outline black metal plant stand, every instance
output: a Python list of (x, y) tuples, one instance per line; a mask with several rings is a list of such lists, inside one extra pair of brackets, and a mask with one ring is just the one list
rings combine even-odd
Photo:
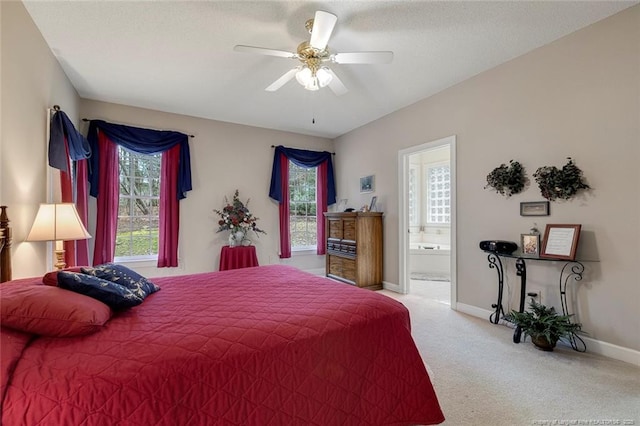
[[(498, 324), (500, 320), (505, 314), (502, 303), (504, 284), (504, 271), (501, 258), (515, 258), (516, 275), (520, 277), (520, 285), (521, 287), (519, 305), (519, 312), (524, 312), (526, 293), (526, 281), (527, 277), (526, 266), (526, 260), (541, 261), (558, 261), (558, 259), (541, 258), (532, 256), (528, 256), (518, 252), (510, 254), (486, 251), (490, 269), (496, 269), (498, 280), (498, 298), (496, 303), (492, 305), (493, 311), (489, 318), (491, 323)], [(569, 280), (578, 281), (582, 280), (584, 270), (584, 266), (580, 261), (573, 260), (566, 262), (561, 271), (559, 279), (560, 296), (563, 315), (569, 315), (566, 289)], [(572, 348), (577, 351), (582, 352), (586, 351), (586, 344), (576, 333), (572, 333), (569, 339)], [(520, 343), (522, 331), (520, 326), (516, 326), (513, 337), (514, 343)]]

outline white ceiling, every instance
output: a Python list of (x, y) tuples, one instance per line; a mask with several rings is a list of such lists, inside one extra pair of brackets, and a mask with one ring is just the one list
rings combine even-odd
[[(617, 1), (519, 1), (497, 2), (375, 1), (94, 1), (24, 0), (26, 8), (81, 97), (210, 119), (333, 138), (438, 92), (470, 77), (638, 3)], [(233, 46), (239, 44), (294, 51), (299, 43), (310, 38), (303, 24), (318, 10), (325, 10), (339, 17), (329, 44), (331, 52), (386, 50), (395, 52), (392, 64), (330, 66), (350, 91), (339, 97), (326, 88), (310, 93), (293, 80), (276, 92), (267, 92), (263, 89), (297, 64), (297, 60), (235, 52)]]

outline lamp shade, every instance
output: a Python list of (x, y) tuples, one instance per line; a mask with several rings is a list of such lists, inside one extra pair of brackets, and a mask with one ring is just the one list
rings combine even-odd
[(30, 232), (26, 241), (61, 241), (86, 239), (91, 237), (81, 221), (77, 211), (73, 203), (60, 203), (56, 204), (41, 204)]

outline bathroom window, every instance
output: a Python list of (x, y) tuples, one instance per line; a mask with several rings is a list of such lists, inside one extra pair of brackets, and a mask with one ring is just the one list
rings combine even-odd
[(427, 177), (426, 182), (427, 194), (427, 224), (450, 224), (451, 201), (450, 194), (451, 194), (450, 169), (449, 165), (440, 165), (438, 166), (431, 166), (427, 168)]

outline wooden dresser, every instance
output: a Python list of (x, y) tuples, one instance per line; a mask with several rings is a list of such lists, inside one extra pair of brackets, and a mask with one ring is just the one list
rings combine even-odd
[(326, 245), (326, 276), (360, 287), (375, 290), (382, 289), (383, 237), (382, 212), (351, 212), (339, 213), (325, 212), (327, 238)]

